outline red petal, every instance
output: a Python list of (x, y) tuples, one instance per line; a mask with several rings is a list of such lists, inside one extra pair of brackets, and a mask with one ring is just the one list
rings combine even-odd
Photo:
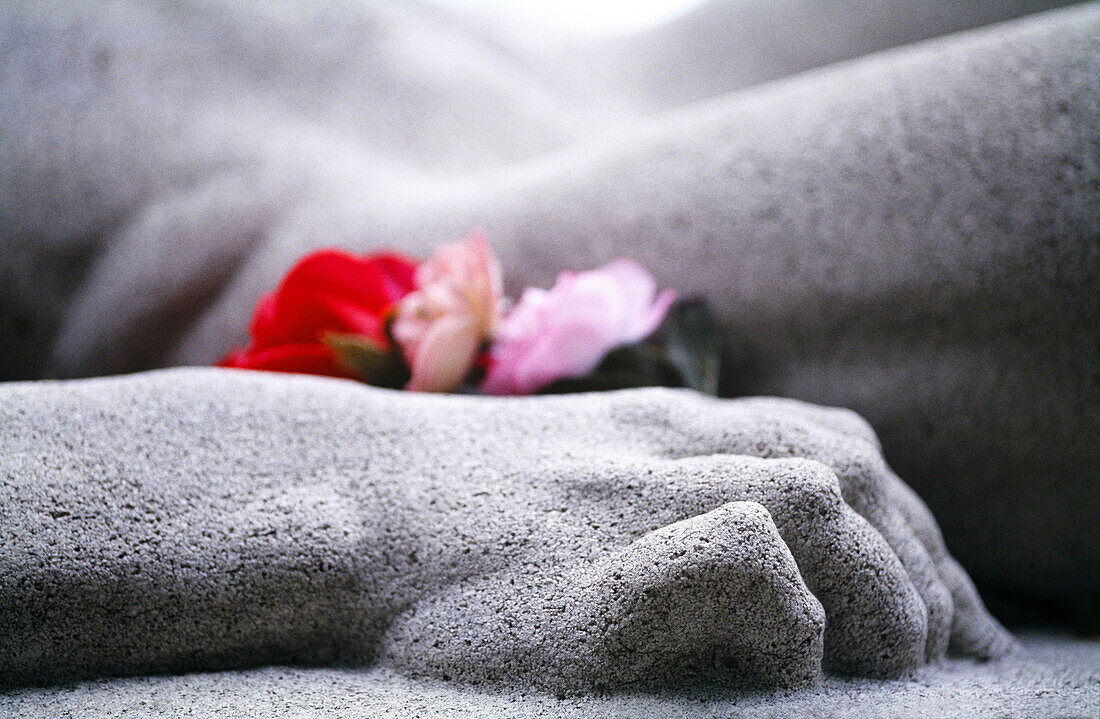
[(216, 366), (234, 368), (246, 366), (249, 350), (242, 348), (237, 348), (228, 353), (225, 357), (218, 362)]
[(383, 309), (403, 298), (416, 287), (415, 276), (418, 263), (400, 254), (387, 252), (367, 256), (365, 260), (372, 263), (379, 269), (383, 284), (383, 289), (387, 299), (386, 305)]
[(394, 253), (380, 253), (362, 258), (337, 250), (322, 250), (307, 256), (291, 269), (274, 295), (264, 298), (257, 306), (252, 328), (256, 347), (317, 342), (324, 331), (363, 335), (384, 344), (384, 315), (391, 305), (413, 290), (416, 263)]
[(273, 292), (265, 295), (259, 300), (254, 311), (252, 321), (249, 329), (254, 347), (267, 347), (275, 344), (278, 333), (276, 311), (277, 294)]
[(354, 374), (339, 364), (332, 349), (326, 345), (318, 344), (289, 344), (263, 349), (238, 350), (229, 354), (219, 365), (224, 367), (281, 372), (311, 374), (337, 377), (354, 378)]

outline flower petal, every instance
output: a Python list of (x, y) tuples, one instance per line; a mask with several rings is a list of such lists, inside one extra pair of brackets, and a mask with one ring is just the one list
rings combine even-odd
[(433, 322), (418, 344), (410, 362), (411, 380), (405, 388), (412, 391), (441, 392), (452, 391), (460, 386), (472, 368), (481, 341), (476, 320), (472, 315), (459, 314), (445, 316)]
[(265, 295), (259, 300), (254, 311), (249, 330), (253, 346), (268, 347), (276, 344), (279, 333), (277, 325), (276, 305), (277, 297), (276, 293), (272, 292)]
[(513, 368), (510, 377), (510, 394), (529, 394), (558, 379), (585, 375), (596, 367), (606, 352), (602, 346), (600, 330), (587, 324), (579, 323), (574, 325), (559, 325), (552, 331), (539, 336)]
[(365, 335), (377, 341), (384, 341), (382, 316), (389, 306), (412, 290), (415, 265), (409, 260), (387, 253), (360, 258), (338, 250), (323, 250), (305, 257), (287, 274), (276, 293), (272, 305), (263, 307), (265, 317), (261, 324), (265, 331), (259, 340), (264, 346), (317, 341), (321, 333), (327, 331)]
[(339, 363), (332, 349), (324, 344), (300, 343), (283, 345), (257, 350), (250, 349), (235, 351), (222, 360), (218, 366), (247, 369), (280, 372), (312, 374), (348, 378), (354, 378), (353, 374)]
[(677, 293), (671, 289), (665, 289), (642, 315), (637, 315), (631, 325), (623, 335), (622, 344), (628, 344), (642, 341), (655, 332), (662, 323), (669, 310), (677, 297)]
[(469, 241), (470, 282), (472, 293), (471, 299), (477, 307), (478, 313), (483, 321), (484, 334), (491, 334), (500, 322), (503, 290), (502, 272), (501, 267), (485, 235), (479, 231), (475, 231)]
[(549, 382), (566, 377), (580, 376), (592, 371), (609, 351), (620, 345), (639, 341), (650, 335), (660, 325), (676, 295), (670, 289), (656, 297), (657, 281), (646, 269), (631, 260), (619, 259), (599, 269), (580, 273), (562, 272), (550, 291), (527, 288), (518, 305), (503, 319), (490, 354), (490, 365), (480, 389), (489, 394), (521, 394), (536, 391)]

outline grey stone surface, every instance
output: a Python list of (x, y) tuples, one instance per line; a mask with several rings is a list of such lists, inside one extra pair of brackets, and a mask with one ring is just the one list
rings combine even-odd
[(540, 398), (437, 396), (379, 390), (349, 381), (218, 369), (178, 369), (115, 378), (0, 384), (0, 682), (9, 686), (107, 675), (228, 668), (275, 662), (347, 663), (475, 684), (537, 688), (560, 694), (706, 680), (742, 686), (797, 687), (815, 683), (823, 670), (883, 677), (904, 676), (946, 653), (986, 658), (1009, 653), (1013, 640), (986, 612), (968, 580), (947, 555), (928, 512), (883, 463), (873, 431), (853, 413), (782, 399), (717, 400), (690, 392), (660, 389)]
[(0, 692), (0, 715), (38, 719), (85, 719), (177, 717), (224, 719), (261, 716), (276, 719), (309, 719), (324, 717), (375, 719), (542, 718), (581, 719), (613, 717), (636, 719), (823, 719), (858, 716), (863, 719), (1091, 719), (1100, 713), (1100, 642), (1034, 632), (1020, 637), (1025, 651), (993, 663), (951, 659), (923, 667), (912, 680), (885, 681), (827, 676), (817, 686), (782, 692), (736, 692), (716, 686), (564, 698), (533, 692), (497, 692), (427, 679), (413, 679), (384, 668), (361, 670), (330, 668), (270, 667), (250, 670), (93, 681), (58, 687)]
[[(1061, 3), (780, 3), (766, 16), (741, 3), (718, 3), (664, 29), (608, 43), (579, 43), (477, 24), (415, 3), (145, 3), (9, 2), (0, 7), (0, 326), (2, 377), (79, 376), (212, 361), (241, 339), (255, 299), (304, 251), (334, 243), (364, 250), (391, 244), (419, 254), (480, 224), (500, 248), (512, 286), (549, 283), (559, 268), (593, 266), (621, 253), (636, 257), (683, 293), (705, 293), (720, 310), (734, 359), (725, 390), (736, 394), (777, 394), (856, 409), (876, 427), (890, 461), (931, 505), (955, 554), (983, 586), (1088, 611), (1100, 605), (1100, 421), (1096, 348), (1100, 314), (1100, 6), (1092, 3), (866, 57), (748, 89), (737, 88), (855, 55)], [(938, 628), (946, 603), (927, 595)], [(669, 48), (694, 48), (690, 57), (669, 54)]]

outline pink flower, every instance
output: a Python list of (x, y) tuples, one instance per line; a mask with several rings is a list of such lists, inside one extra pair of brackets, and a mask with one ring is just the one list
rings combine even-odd
[(618, 259), (597, 270), (576, 273), (563, 271), (550, 291), (528, 287), (517, 305), (503, 321), (490, 353), (491, 363), (480, 390), (489, 394), (529, 394), (560, 378), (581, 376), (593, 370), (610, 350), (621, 345), (641, 341), (654, 332), (663, 320), (676, 295), (671, 289), (657, 295), (656, 279), (644, 268), (628, 259)]
[(492, 338), (502, 315), (502, 287), (500, 267), (486, 238), (476, 231), (469, 239), (445, 245), (428, 261), (419, 266), (416, 273), (416, 289), (398, 305), (391, 328), (392, 335), (401, 348), (412, 375), (406, 390), (446, 392), (458, 388), (469, 373), (484, 343)]

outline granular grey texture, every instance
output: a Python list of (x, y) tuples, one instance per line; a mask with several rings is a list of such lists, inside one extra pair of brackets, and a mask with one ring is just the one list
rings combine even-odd
[(243, 667), (267, 662), (347, 663), (478, 684), (532, 687), (560, 694), (698, 681), (776, 687), (812, 685), (825, 670), (883, 677), (903, 676), (946, 653), (987, 658), (1010, 652), (1013, 640), (986, 612), (967, 577), (947, 554), (928, 510), (884, 464), (871, 428), (853, 412), (780, 399), (717, 400), (685, 390), (658, 389), (534, 398), (421, 395), (376, 389), (350, 381), (233, 370), (182, 369), (91, 380), (0, 384), (0, 685), (44, 684), (94, 676)]
[(243, 339), (254, 303), (302, 253), (324, 244), (366, 251), (392, 244), (418, 255), (481, 225), (502, 254), (513, 292), (524, 284), (548, 285), (559, 269), (592, 267), (620, 254), (637, 258), (683, 294), (703, 293), (719, 311), (732, 356), (724, 390), (733, 394), (774, 394), (856, 409), (876, 427), (890, 461), (931, 505), (959, 559), (984, 586), (1084, 610), (1100, 605), (1100, 428), (1097, 335), (1100, 320), (1100, 5), (1090, 3), (893, 50), (885, 49), (1063, 3), (902, 0), (715, 2), (666, 27), (630, 37), (584, 42), (498, 27), (405, 0), (256, 3), (118, 0), (8, 0), (0, 12), (0, 378), (88, 376), (177, 364), (210, 364)]
[(157, 718), (228, 719), (266, 717), (273, 719), (313, 719), (320, 716), (347, 719), (592, 719), (608, 717), (631, 719), (815, 719), (854, 717), (869, 719), (1092, 719), (1100, 713), (1100, 642), (1039, 633), (1020, 636), (1025, 651), (990, 663), (953, 658), (921, 668), (913, 679), (887, 681), (826, 676), (817, 686), (780, 692), (739, 692), (713, 686), (651, 692), (622, 692), (609, 695), (561, 698), (535, 692), (501, 692), (433, 680), (411, 678), (384, 668), (365, 670), (328, 668), (270, 667), (250, 670), (92, 681), (51, 688), (16, 690), (0, 694), (0, 715), (30, 719), (152, 719)]

